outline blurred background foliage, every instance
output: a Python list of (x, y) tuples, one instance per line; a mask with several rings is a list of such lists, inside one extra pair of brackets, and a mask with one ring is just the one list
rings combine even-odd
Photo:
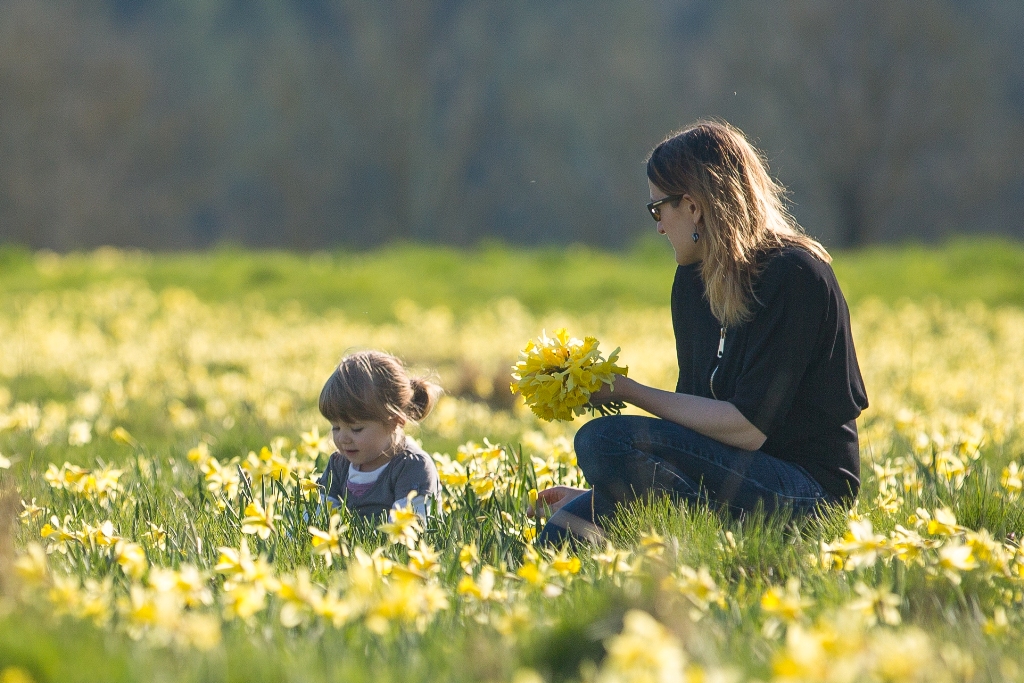
[(720, 116), (743, 128), (767, 154), (775, 174), (791, 189), (796, 217), (830, 248), (909, 240), (933, 241), (964, 233), (1024, 234), (1024, 4), (999, 0), (858, 0), (847, 2), (720, 0), (506, 2), (449, 0), (0, 0), (0, 241), (62, 251), (113, 245), (154, 249), (192, 249), (229, 244), (304, 250), (371, 247), (398, 241), (470, 246), (493, 240), (519, 245), (560, 245), (575, 242), (608, 249), (629, 244), (652, 227), (643, 207), (647, 194), (642, 161), (667, 132), (702, 116)]

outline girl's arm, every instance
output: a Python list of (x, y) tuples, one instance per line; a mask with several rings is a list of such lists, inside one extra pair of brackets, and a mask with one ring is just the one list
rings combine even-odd
[(626, 377), (617, 377), (612, 391), (606, 384), (591, 396), (591, 403), (596, 406), (612, 400), (625, 401), (640, 408), (657, 417), (679, 424), (727, 445), (750, 451), (758, 450), (766, 439), (765, 435), (756, 427), (730, 402), (705, 398), (687, 394), (665, 391), (644, 385)]

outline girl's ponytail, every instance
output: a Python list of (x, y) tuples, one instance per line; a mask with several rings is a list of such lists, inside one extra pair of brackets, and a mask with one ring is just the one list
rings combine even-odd
[(404, 410), (405, 415), (411, 420), (418, 422), (427, 416), (435, 406), (443, 390), (440, 386), (424, 378), (415, 377), (410, 379), (410, 386), (412, 390), (411, 400)]

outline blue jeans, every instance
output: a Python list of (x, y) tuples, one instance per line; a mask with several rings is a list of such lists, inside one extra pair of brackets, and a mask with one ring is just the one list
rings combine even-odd
[[(738, 515), (760, 508), (769, 513), (785, 508), (795, 514), (811, 514), (822, 504), (839, 502), (800, 466), (774, 457), (760, 451), (746, 451), (726, 445), (680, 425), (656, 418), (620, 415), (599, 418), (584, 425), (575, 436), (575, 447), (578, 463), (592, 489), (565, 505), (562, 510), (600, 527), (614, 512), (616, 506), (656, 493), (664, 493), (677, 500), (706, 504)], [(558, 543), (566, 536), (565, 528), (549, 522), (539, 537), (540, 542)]]

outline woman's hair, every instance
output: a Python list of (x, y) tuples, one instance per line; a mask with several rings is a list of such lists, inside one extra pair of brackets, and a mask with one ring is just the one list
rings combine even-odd
[(342, 422), (376, 421), (384, 423), (395, 419), (400, 425), (421, 420), (431, 411), (442, 391), (441, 387), (425, 378), (409, 377), (403, 365), (396, 357), (380, 351), (364, 351), (345, 356), (324, 385), (319, 400), (319, 409), (323, 416), (332, 423)]
[(788, 245), (801, 246), (827, 263), (832, 259), (821, 244), (803, 232), (785, 206), (785, 189), (770, 177), (765, 159), (746, 139), (742, 132), (725, 122), (700, 121), (666, 138), (653, 150), (647, 162), (647, 176), (652, 184), (668, 195), (689, 195), (701, 211), (701, 239), (706, 241), (701, 273), (712, 312), (723, 325), (730, 326), (749, 319), (752, 314), (753, 284), (759, 272), (761, 258), (766, 251)]

